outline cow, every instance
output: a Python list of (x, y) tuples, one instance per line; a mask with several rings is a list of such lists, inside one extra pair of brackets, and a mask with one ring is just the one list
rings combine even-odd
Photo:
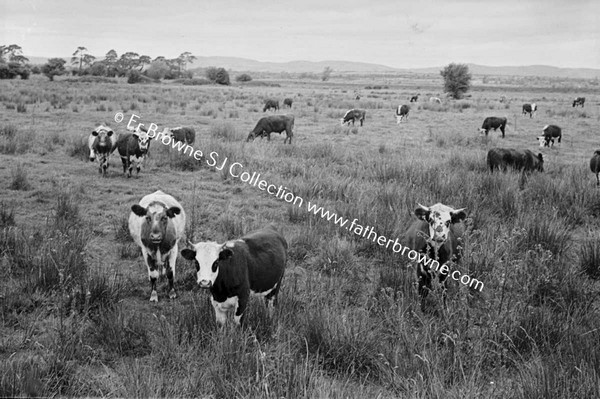
[(415, 95), (410, 97), (410, 101), (411, 103), (413, 102), (417, 102), (418, 100), (419, 94)]
[(537, 109), (537, 105), (534, 103), (530, 104), (528, 103), (524, 103), (522, 107), (522, 114), (524, 115), (529, 114), (529, 115), (531, 119), (533, 115)]
[(584, 107), (585, 99), (585, 97), (577, 97), (573, 102), (572, 107), (577, 107), (575, 106), (581, 105), (581, 107)]
[(289, 107), (291, 110), (293, 101), (291, 98), (285, 98), (283, 102), (284, 107)]
[(222, 244), (215, 242), (200, 242), (195, 244), (189, 243), (190, 248), (183, 249), (181, 253), (182, 257), (188, 260), (193, 261), (196, 269), (197, 283), (201, 288), (209, 289), (211, 296), (211, 300), (215, 313), (216, 321), (221, 325), (225, 325), (228, 311), (233, 310), (236, 324), (242, 324), (244, 315), (251, 293), (263, 296), (270, 314), (272, 313), (271, 300), (277, 302), (277, 298), (286, 265), (288, 245), (283, 235), (276, 230), (274, 226), (270, 225), (262, 229), (248, 234), (239, 239), (228, 241)]
[(510, 167), (525, 173), (536, 171), (543, 172), (543, 155), (540, 153), (536, 156), (531, 150), (518, 150), (510, 148), (493, 148), (488, 151), (487, 158), (487, 164), (492, 174), (495, 169), (506, 171)]
[(270, 109), (272, 109), (275, 111), (279, 110), (279, 102), (278, 100), (268, 99), (265, 102), (264, 109), (263, 107), (263, 112), (265, 112)]
[(428, 207), (418, 204), (414, 212), (419, 220), (412, 223), (404, 236), (408, 246), (413, 250), (424, 254), (432, 260), (437, 262), (440, 267), (433, 268), (431, 262), (423, 265), (420, 261), (416, 268), (419, 295), (424, 299), (432, 289), (432, 281), (437, 272), (438, 279), (442, 286), (444, 299), (446, 290), (446, 280), (449, 270), (447, 263), (451, 261), (458, 262), (461, 258), (462, 229), (457, 228), (456, 224), (466, 219), (465, 208), (455, 209), (440, 203)]
[(166, 135), (171, 137), (175, 141), (183, 142), (191, 146), (194, 142), (196, 133), (194, 127), (176, 127), (174, 128), (165, 128)]
[(270, 134), (273, 132), (280, 133), (286, 130), (286, 137), (284, 140), (284, 145), (289, 138), (289, 144), (291, 144), (293, 134), (294, 120), (294, 116), (290, 114), (285, 115), (274, 115), (263, 117), (258, 121), (254, 129), (249, 134), (246, 140), (246, 142), (253, 140), (257, 137), (267, 135), (268, 142), (270, 139)]
[(397, 124), (401, 124), (402, 119), (408, 119), (408, 114), (411, 108), (407, 105), (400, 105), (396, 110), (396, 114)]
[(346, 123), (352, 122), (352, 125), (354, 125), (355, 121), (358, 120), (360, 121), (360, 126), (362, 126), (366, 116), (366, 110), (352, 109), (348, 110), (340, 120), (342, 126)]
[(159, 190), (151, 194), (145, 196), (136, 204), (132, 205), (128, 223), (131, 236), (136, 244), (141, 248), (143, 258), (147, 267), (149, 279), (151, 284), (150, 302), (158, 302), (158, 297), (156, 289), (156, 281), (160, 275), (166, 275), (169, 282), (169, 297), (174, 300), (177, 296), (173, 285), (176, 269), (176, 261), (178, 253), (178, 244), (184, 233), (186, 221), (186, 215), (182, 206), (175, 198)]
[(118, 137), (111, 128), (104, 125), (98, 125), (91, 133), (88, 139), (88, 145), (90, 152), (89, 159), (92, 163), (97, 157), (99, 162), (99, 171), (104, 177), (107, 175), (107, 171), (109, 164), (109, 159), (110, 155), (116, 148)]
[(506, 137), (505, 136), (505, 129), (507, 122), (507, 117), (486, 117), (479, 131), (487, 136), (489, 131), (493, 128), (495, 132), (499, 127), (502, 134), (502, 138)]
[(429, 102), (434, 103), (441, 104), (442, 102), (440, 98), (436, 97), (430, 97)]
[(596, 150), (590, 160), (590, 168), (593, 173), (595, 173), (597, 181), (597, 186), (600, 186), (600, 181), (599, 177), (600, 169), (600, 150)]
[(122, 161), (124, 175), (128, 170), (128, 178), (131, 177), (132, 171), (135, 163), (138, 176), (144, 160), (147, 157), (149, 149), (150, 139), (149, 135), (143, 130), (138, 129), (133, 133), (127, 133), (120, 136), (117, 145), (118, 151)]
[(547, 125), (542, 129), (543, 135), (537, 138), (541, 147), (550, 147), (550, 142), (554, 147), (554, 139), (557, 138), (558, 143), (561, 143), (562, 134), (561, 127), (554, 125)]

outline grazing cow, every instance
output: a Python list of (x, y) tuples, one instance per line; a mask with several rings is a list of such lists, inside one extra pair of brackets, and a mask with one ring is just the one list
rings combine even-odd
[(553, 147), (554, 144), (554, 139), (557, 138), (558, 143), (561, 143), (562, 134), (561, 127), (554, 125), (546, 125), (543, 129), (543, 135), (537, 138), (541, 147), (550, 147), (551, 142)]
[(191, 146), (194, 142), (196, 133), (194, 127), (176, 127), (174, 128), (165, 128), (166, 132), (165, 131), (166, 135), (170, 136), (175, 141), (183, 142)]
[(543, 173), (543, 156), (540, 152), (537, 156), (529, 150), (518, 150), (510, 148), (493, 148), (488, 151), (487, 158), (487, 164), (493, 174), (495, 168), (496, 169), (506, 171), (509, 167), (526, 172), (538, 171)]
[(248, 234), (240, 239), (228, 241), (222, 244), (214, 242), (201, 242), (194, 244), (190, 243), (191, 249), (186, 248), (181, 251), (181, 255), (187, 260), (194, 261), (197, 272), (197, 283), (200, 287), (209, 289), (212, 296), (211, 301), (215, 311), (216, 321), (223, 326), (226, 322), (228, 310), (234, 310), (234, 320), (238, 325), (242, 323), (250, 293), (257, 294), (264, 297), (269, 313), (271, 313), (270, 301), (277, 298), (286, 265), (288, 245), (284, 237), (271, 224), (265, 228)]
[(246, 140), (246, 142), (253, 140), (258, 136), (264, 136), (266, 133), (268, 141), (270, 141), (270, 134), (274, 132), (279, 133), (286, 131), (286, 137), (284, 140), (284, 145), (289, 138), (289, 144), (291, 144), (293, 134), (294, 120), (294, 116), (290, 114), (285, 115), (274, 115), (261, 118), (257, 123), (254, 129), (249, 134)]
[(482, 133), (484, 133), (487, 137), (489, 130), (494, 129), (495, 132), (499, 127), (502, 134), (502, 138), (506, 137), (505, 136), (505, 129), (507, 122), (507, 117), (486, 117), (483, 122), (482, 127), (478, 130)]
[(534, 103), (530, 104), (528, 103), (524, 103), (522, 107), (522, 114), (524, 115), (529, 114), (531, 119), (537, 109), (537, 105)]
[(590, 161), (590, 168), (593, 173), (595, 173), (597, 181), (597, 186), (600, 186), (600, 181), (599, 177), (600, 169), (600, 150), (596, 150), (593, 155)]
[(573, 105), (571, 106), (575, 107), (579, 105), (581, 105), (581, 107), (584, 107), (585, 99), (585, 97), (578, 97), (573, 101)]
[(291, 110), (293, 101), (291, 98), (285, 98), (283, 102), (284, 107), (289, 107)]
[(411, 104), (413, 102), (417, 102), (418, 100), (419, 94), (415, 95), (411, 97), (410, 96), (410, 100)]
[(429, 102), (434, 103), (441, 104), (442, 102), (440, 98), (434, 97), (430, 97)]
[(263, 107), (263, 112), (265, 112), (270, 109), (272, 109), (275, 111), (279, 110), (279, 102), (278, 100), (268, 99), (265, 102), (264, 109)]
[(340, 119), (342, 127), (345, 123), (353, 122), (352, 123), (353, 126), (355, 122), (357, 120), (361, 121), (360, 122), (360, 126), (362, 126), (366, 116), (366, 111), (364, 110), (355, 109), (351, 109), (344, 114), (343, 118)]
[(405, 234), (407, 246), (420, 253), (427, 255), (432, 261), (436, 261), (441, 267), (432, 268), (432, 264), (427, 264), (418, 263), (416, 270), (418, 285), (418, 291), (422, 298), (426, 297), (432, 288), (432, 281), (436, 272), (445, 294), (446, 288), (446, 280), (449, 270), (446, 264), (450, 261), (458, 262), (462, 258), (459, 246), (461, 242), (461, 230), (454, 226), (466, 218), (465, 208), (455, 209), (440, 203), (427, 207), (419, 204), (414, 213), (420, 220), (414, 222), (409, 228)]
[(99, 125), (96, 129), (93, 130), (88, 139), (88, 145), (90, 152), (89, 159), (93, 162), (98, 156), (99, 166), (99, 171), (103, 176), (107, 176), (107, 169), (109, 165), (109, 159), (110, 155), (116, 148), (118, 136), (114, 134), (113, 130), (103, 125)]
[(150, 301), (157, 302), (156, 282), (158, 277), (166, 274), (169, 282), (169, 296), (172, 300), (177, 297), (173, 285), (175, 274), (175, 269), (178, 252), (178, 244), (184, 233), (186, 218), (185, 212), (179, 202), (170, 195), (159, 190), (151, 194), (144, 196), (139, 203), (132, 206), (129, 218), (129, 231), (135, 243), (141, 248), (143, 257), (146, 264), (151, 285), (151, 292)]
[(126, 133), (120, 137), (117, 143), (118, 151), (122, 161), (124, 175), (128, 169), (128, 177), (131, 177), (134, 163), (136, 167), (137, 173), (139, 175), (143, 162), (147, 155), (149, 150), (150, 138), (146, 131), (137, 130), (133, 133)]
[(408, 105), (400, 105), (396, 110), (397, 125), (401, 123), (402, 119), (408, 119), (408, 114), (410, 110), (410, 109)]

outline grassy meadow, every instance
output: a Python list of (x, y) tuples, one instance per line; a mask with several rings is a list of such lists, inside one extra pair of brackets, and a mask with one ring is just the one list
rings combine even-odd
[[(330, 81), (275, 79), (239, 86), (190, 86), (174, 83), (131, 85), (110, 78), (100, 82), (61, 78), (52, 83), (41, 77), (0, 82), (0, 396), (278, 398), (600, 398), (600, 195), (588, 161), (600, 144), (600, 98), (596, 81), (477, 77), (468, 98), (455, 101), (444, 98), (439, 76), (334, 76)], [(244, 165), (244, 171), (261, 173), (261, 178), (375, 230), (388, 238), (401, 237), (413, 220), (417, 202), (430, 206), (438, 202), (467, 211), (463, 261), (454, 267), (486, 284), (481, 293), (451, 280), (446, 309), (435, 292), (422, 310), (415, 286), (415, 271), (408, 259), (234, 178), (225, 170), (219, 171), (154, 141), (140, 176), (124, 177), (118, 153), (113, 153), (106, 179), (88, 159), (87, 136), (101, 122), (123, 134), (130, 114), (160, 127), (192, 126), (197, 130), (195, 148)], [(255, 298), (249, 304), (246, 328), (217, 328), (208, 293), (195, 287), (194, 265), (179, 256), (175, 280), (178, 299), (168, 300), (166, 279), (160, 281), (158, 305), (149, 302), (150, 286), (141, 253), (128, 234), (127, 220), (131, 205), (158, 188), (178, 198), (187, 213), (186, 237), (192, 241), (232, 239), (272, 222), (277, 224), (289, 243), (289, 259), (275, 315), (270, 320), (262, 302)], [(293, 144), (283, 145), (284, 134), (246, 144), (245, 137), (262, 115), (264, 99), (294, 99), (292, 110), (278, 110), (295, 116)], [(544, 173), (524, 177), (515, 172), (490, 174), (485, 163), (486, 151), (495, 146), (527, 149), (544, 154)], [(564, 140), (553, 148), (540, 148), (536, 138), (547, 123), (561, 126)], [(506, 139), (497, 131), (483, 137), (478, 131), (485, 116), (507, 116)], [(339, 118), (351, 107), (367, 109), (364, 127), (340, 126)], [(393, 110), (418, 92), (407, 121), (397, 126)], [(539, 104), (534, 119), (520, 115), (523, 102)], [(571, 108), (573, 97), (586, 96), (585, 108)], [(443, 98), (442, 105), (426, 102), (431, 95)], [(127, 116), (121, 124), (113, 120), (116, 111)]]

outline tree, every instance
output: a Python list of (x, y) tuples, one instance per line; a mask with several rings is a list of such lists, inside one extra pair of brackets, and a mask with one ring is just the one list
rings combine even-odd
[[(29, 59), (22, 55), (22, 48), (15, 44), (5, 46), (0, 46), (0, 62), (8, 61), (18, 63), (23, 64), (29, 61)], [(7, 56), (7, 60), (4, 59), (5, 54)]]
[(321, 80), (323, 81), (327, 81), (330, 77), (330, 76), (333, 71), (334, 70), (330, 67), (328, 66), (326, 67), (325, 67), (321, 75)]
[(453, 98), (458, 99), (462, 98), (465, 93), (470, 89), (471, 81), (472, 77), (466, 64), (459, 64), (451, 63), (444, 68), (440, 73), (444, 80), (444, 88), (445, 92), (449, 93)]
[(132, 52), (127, 52), (122, 54), (117, 63), (120, 70), (120, 75), (125, 75), (127, 71), (138, 67), (140, 63), (139, 54)]
[(156, 59), (151, 63), (149, 67), (145, 72), (147, 76), (153, 79), (162, 79), (169, 74), (171, 70), (165, 61), (163, 56), (163, 60)]
[(53, 81), (55, 76), (64, 74), (66, 71), (64, 66), (67, 61), (61, 58), (50, 58), (47, 63), (43, 65), (42, 69), (42, 73), (48, 77), (50, 81)]
[(118, 56), (117, 52), (113, 49), (112, 48), (105, 56), (105, 60), (104, 58), (103, 62), (106, 66), (106, 75), (110, 77), (112, 77), (116, 76), (118, 71), (117, 72), (118, 67), (117, 64), (118, 60)]
[(212, 67), (208, 67), (206, 71), (206, 77), (213, 82), (218, 84), (225, 85), (230, 85), (230, 80), (228, 72), (223, 68)]
[[(178, 63), (181, 67), (182, 65), (184, 70), (185, 69), (187, 64), (191, 63), (198, 58), (194, 56), (189, 52), (183, 52), (178, 58), (179, 62)], [(181, 72), (181, 68), (180, 68), (180, 72)]]
[(144, 66), (149, 65), (152, 61), (151, 57), (150, 57), (146, 55), (141, 55), (138, 60), (140, 67), (140, 69), (138, 70), (142, 71), (144, 67)]
[(82, 69), (83, 63), (83, 59), (86, 54), (87, 50), (87, 48), (83, 46), (79, 46), (73, 54), (72, 53), (71, 64), (74, 65), (79, 64), (78, 70), (80, 75)]

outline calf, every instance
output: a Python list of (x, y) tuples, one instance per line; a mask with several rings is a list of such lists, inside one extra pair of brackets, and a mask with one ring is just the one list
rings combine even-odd
[(272, 109), (276, 112), (279, 108), (279, 101), (277, 100), (269, 99), (265, 101), (265, 106), (264, 104), (263, 112), (266, 112), (267, 110)]
[(506, 137), (505, 136), (505, 129), (507, 122), (507, 118), (503, 117), (486, 117), (483, 122), (482, 127), (478, 130), (482, 133), (484, 133), (487, 137), (489, 130), (494, 129), (495, 132), (499, 127), (502, 134), (502, 138)]
[(138, 176), (149, 150), (150, 138), (146, 131), (137, 130), (135, 133), (127, 133), (119, 137), (117, 144), (118, 151), (122, 161), (124, 175), (128, 170), (128, 177), (131, 177), (132, 171), (135, 164)]
[(446, 290), (446, 280), (449, 270), (447, 263), (451, 261), (458, 262), (461, 257), (460, 247), (462, 236), (461, 230), (454, 226), (466, 218), (465, 208), (455, 209), (440, 203), (427, 207), (419, 204), (414, 212), (419, 220), (414, 222), (409, 228), (405, 234), (407, 246), (418, 252), (425, 254), (433, 261), (437, 262), (442, 267), (434, 269), (419, 262), (416, 269), (418, 285), (418, 291), (422, 298), (426, 297), (432, 288), (432, 281), (438, 271), (438, 280), (442, 284), (444, 295)]
[(400, 105), (396, 110), (397, 125), (401, 123), (402, 119), (408, 119), (408, 114), (410, 110), (410, 109), (408, 105)]
[(90, 152), (89, 158), (91, 162), (95, 161), (96, 157), (98, 157), (99, 165), (99, 171), (104, 177), (107, 175), (107, 171), (109, 164), (109, 159), (110, 155), (116, 148), (118, 138), (116, 134), (114, 134), (113, 130), (103, 125), (100, 125), (93, 130), (88, 139), (88, 145)]
[(234, 310), (234, 320), (238, 325), (242, 323), (250, 293), (255, 293), (264, 297), (268, 309), (271, 314), (270, 300), (277, 298), (284, 272), (287, 259), (287, 243), (285, 239), (271, 224), (265, 228), (246, 235), (240, 239), (226, 242), (222, 244), (214, 242), (200, 242), (192, 245), (192, 249), (182, 249), (181, 254), (186, 260), (194, 261), (197, 273), (197, 284), (203, 288), (208, 288), (212, 296), (211, 301), (215, 311), (216, 320), (219, 324), (225, 325), (228, 310)]
[(410, 97), (410, 101), (411, 103), (413, 102), (417, 102), (418, 100), (419, 94), (415, 95)]
[(289, 107), (291, 110), (293, 101), (291, 98), (285, 98), (283, 102), (284, 107)]
[(585, 97), (578, 97), (573, 101), (573, 105), (571, 106), (575, 107), (579, 105), (582, 107), (584, 107), (585, 99)]
[(360, 126), (362, 126), (366, 116), (366, 110), (352, 109), (348, 110), (340, 120), (342, 126), (346, 123), (348, 123), (348, 125), (351, 121), (353, 126), (356, 120), (360, 121)]
[(493, 174), (495, 169), (506, 171), (509, 167), (526, 172), (538, 171), (543, 173), (543, 157), (540, 152), (537, 156), (529, 150), (518, 150), (510, 148), (493, 148), (488, 151), (487, 158), (487, 164)]
[(280, 133), (285, 130), (286, 132), (286, 137), (284, 140), (284, 145), (289, 138), (289, 144), (291, 144), (293, 134), (294, 120), (294, 116), (290, 114), (286, 115), (274, 115), (261, 118), (257, 123), (254, 129), (249, 134), (246, 140), (246, 142), (253, 140), (258, 136), (262, 136), (266, 134), (269, 142), (270, 140), (270, 134), (273, 132)]
[(192, 145), (194, 142), (196, 133), (194, 127), (176, 127), (174, 128), (166, 128), (166, 134), (172, 137), (172, 140), (187, 143), (185, 144)]
[(554, 139), (557, 138), (558, 143), (561, 143), (562, 133), (561, 128), (555, 125), (546, 125), (543, 129), (543, 135), (537, 138), (541, 147), (550, 147), (550, 143), (554, 146)]
[(600, 150), (596, 150), (593, 155), (590, 161), (590, 168), (593, 173), (595, 173), (597, 181), (597, 186), (600, 186), (600, 181), (599, 177), (600, 169)]
[(530, 104), (528, 103), (524, 103), (522, 107), (522, 114), (524, 115), (529, 114), (531, 119), (537, 109), (537, 105), (534, 103)]
[(442, 102), (440, 98), (434, 97), (430, 97), (429, 102), (434, 103), (441, 104)]
[(159, 190), (151, 194), (144, 196), (139, 203), (132, 206), (129, 218), (129, 231), (135, 243), (141, 248), (143, 257), (146, 264), (151, 285), (151, 292), (150, 301), (158, 303), (158, 296), (156, 290), (156, 283), (158, 276), (166, 274), (169, 282), (169, 297), (173, 299), (177, 297), (173, 285), (179, 241), (184, 233), (186, 218), (185, 212), (179, 202), (170, 195)]

